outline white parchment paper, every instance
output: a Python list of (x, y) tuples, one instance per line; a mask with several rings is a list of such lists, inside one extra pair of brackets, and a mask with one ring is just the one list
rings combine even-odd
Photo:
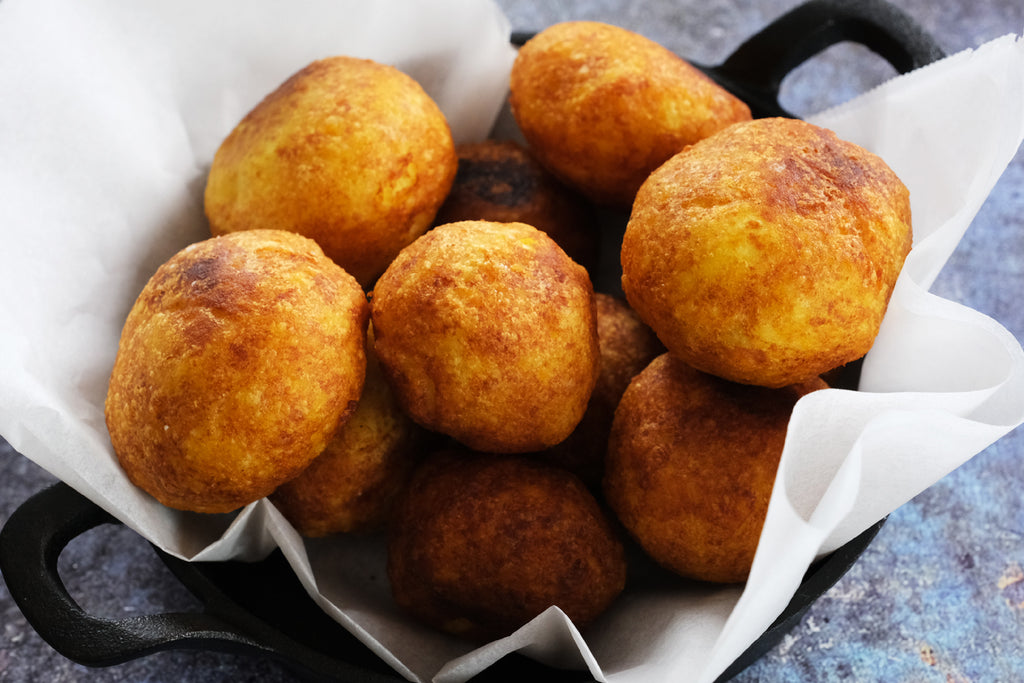
[(492, 3), (479, 0), (327, 1), (285, 5), (264, 0), (211, 3), (187, 0), (134, 3), (94, 0), (4, 0), (0, 5), (0, 222), (5, 244), (0, 286), (0, 431), (13, 447), (80, 491), (167, 552), (192, 560), (255, 559), (280, 546), (311, 594), (330, 613), (410, 680), (462, 681), (513, 649), (559, 665), (587, 667), (600, 681), (712, 680), (760, 634), (786, 605), (812, 559), (843, 544), (1024, 421), (1024, 355), (1019, 342), (994, 320), (926, 291), (1024, 137), (1024, 43), (1010, 35), (898, 79), (813, 120), (883, 156), (911, 189), (916, 240), (875, 346), (865, 362), (860, 392), (829, 390), (805, 396), (794, 413), (759, 551), (747, 586), (723, 588), (667, 579), (657, 571), (639, 578), (584, 638), (554, 607), (509, 637), (478, 649), (417, 626), (395, 610), (384, 577), (384, 549), (380, 538), (302, 540), (271, 505), (261, 500), (234, 516), (203, 516), (167, 510), (126, 481), (111, 450), (103, 419), (103, 400), (124, 316), (155, 267), (184, 245), (209, 236), (201, 208), (206, 169), (221, 139), (260, 98), (313, 58), (350, 53), (394, 64), (416, 77), (439, 103), (460, 141), (485, 137), (504, 99), (512, 55), (506, 20)]

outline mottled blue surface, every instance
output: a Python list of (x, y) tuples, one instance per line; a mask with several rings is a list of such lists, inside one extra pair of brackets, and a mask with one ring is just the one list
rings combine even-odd
[[(735, 679), (743, 683), (766, 681), (782, 683), (872, 681), (907, 683), (1024, 682), (1024, 434), (1017, 430), (893, 513), (868, 551), (844, 578), (818, 601), (775, 649)], [(498, 0), (516, 28), (535, 29), (565, 19), (599, 19), (641, 31), (695, 61), (715, 65), (743, 40), (796, 1), (680, 0)], [(987, 313), (1005, 325), (1019, 339), (1024, 338), (1024, 193), (1024, 155), (1018, 154), (934, 287), (935, 292)], [(96, 672), (72, 663), (52, 651), (26, 623), (0, 583), (0, 681), (267, 681), (291, 681), (289, 673), (276, 665), (239, 656), (202, 652), (163, 653)], [(70, 589), (88, 611), (113, 616), (196, 608), (196, 602), (170, 575), (142, 540), (123, 528), (102, 528), (76, 539), (61, 558), (60, 569)], [(1024, 28), (1024, 4), (1019, 0), (906, 0), (899, 3), (951, 53)], [(856, 46), (843, 45), (796, 71), (785, 84), (784, 103), (798, 113), (809, 113), (871, 87), (893, 73), (888, 66)], [(0, 524), (28, 497), (53, 479), (0, 441)]]

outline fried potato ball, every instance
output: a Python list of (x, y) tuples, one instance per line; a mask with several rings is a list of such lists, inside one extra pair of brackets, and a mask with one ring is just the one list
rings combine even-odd
[(124, 325), (105, 403), (106, 421), (114, 449), (129, 479), (169, 507), (202, 512), (228, 512), (265, 496), (307, 467), (355, 408), (364, 382), (368, 305), (362, 289), (352, 277), (326, 257), (314, 241), (285, 231), (248, 231), (195, 243), (174, 255), (156, 271), (137, 298)]
[(634, 376), (642, 370), (665, 349), (652, 331), (623, 300), (607, 294), (595, 293), (599, 346), (601, 354), (601, 371), (591, 399), (597, 400), (614, 409)]
[(452, 136), (444, 114), (414, 80), (391, 66), (349, 57), (333, 57), (312, 63), (292, 76), (248, 113), (223, 141), (212, 162), (205, 194), (205, 209), (214, 236), (247, 229), (269, 228), (291, 230), (316, 240), (327, 254), (367, 288), (400, 250), (429, 228), (454, 179), (457, 164)]
[(538, 454), (539, 458), (573, 472), (590, 487), (599, 488), (604, 468), (604, 462), (613, 416), (618, 403), (633, 377), (643, 370), (656, 357), (665, 351), (663, 346), (648, 326), (643, 323), (624, 300), (597, 291), (595, 295), (600, 356), (600, 371), (586, 411), (578, 426), (566, 440)]
[(389, 520), (395, 499), (406, 484), (419, 458), (417, 449), (421, 441), (421, 429), (402, 411), (381, 372), (373, 348), (372, 328), (368, 335), (366, 351), (367, 367), (363, 391), (356, 409), (328, 444), (325, 450), (297, 477), (284, 483), (269, 498), (301, 534), (308, 537), (319, 537), (342, 533), (360, 533), (376, 531), (384, 527)]
[(908, 190), (881, 158), (808, 122), (777, 118), (736, 124), (678, 154), (656, 171), (638, 193), (621, 247), (622, 283), (628, 301), (672, 353), (697, 368), (737, 382), (776, 387), (803, 381), (864, 355), (873, 344), (898, 275), (911, 246), (912, 232)]
[(587, 489), (570, 473), (516, 456), (443, 453), (434, 456), (419, 469), (398, 507), (389, 543), (388, 574), (396, 603), (426, 624), (471, 640), (484, 641), (507, 635), (552, 605), (559, 606), (580, 629), (595, 620), (622, 591), (626, 577), (625, 551), (610, 522)]
[(607, 501), (619, 519), (653, 560), (684, 577), (727, 584), (746, 580), (761, 533), (793, 406), (802, 395), (827, 387), (821, 380), (775, 389), (733, 383), (701, 372), (667, 354), (661, 355), (632, 381), (617, 409), (610, 439), (604, 486)]
[(538, 33), (521, 48), (511, 70), (510, 103), (515, 120), (534, 153), (555, 174), (599, 204), (628, 207), (640, 185), (653, 170), (682, 148), (732, 123), (750, 119), (750, 108), (690, 64), (655, 42), (626, 29), (597, 22), (577, 21), (556, 24)]
[(559, 181), (520, 144), (512, 140), (486, 140), (482, 142), (457, 145), (458, 167), (453, 187), (434, 220), (437, 225), (466, 220), (484, 220), (496, 222), (522, 222), (544, 231), (574, 260), (589, 270), (596, 266), (598, 246), (594, 212), (590, 203)]
[(586, 271), (568, 257), (548, 235), (526, 224), (465, 221), (436, 227), (403, 250), (378, 281), (372, 294), (371, 312), (377, 352), (383, 370), (406, 412), (419, 424), (452, 437), (475, 450), (502, 453), (541, 450), (565, 439), (582, 418), (600, 367), (593, 289)]

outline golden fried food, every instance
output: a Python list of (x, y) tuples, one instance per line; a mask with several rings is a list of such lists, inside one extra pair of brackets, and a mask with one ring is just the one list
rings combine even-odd
[(625, 527), (656, 562), (685, 577), (721, 583), (741, 582), (747, 577), (761, 533), (792, 409), (799, 397), (826, 386), (820, 379), (798, 385), (772, 389), (734, 383), (697, 371), (669, 354), (662, 354), (634, 379), (622, 398), (615, 415), (606, 466), (604, 486), (607, 501)]
[(365, 364), (364, 341), (368, 319), (367, 299), (355, 279), (327, 258), (312, 240), (285, 231), (248, 231), (195, 243), (174, 255), (158, 269), (139, 295), (124, 325), (106, 399), (106, 421), (114, 449), (129, 479), (169, 507), (202, 512), (228, 512), (265, 496), (308, 466), (355, 407), (364, 383)]
[(657, 43), (626, 29), (596, 22), (578, 21), (556, 24), (537, 34), (521, 48), (511, 70), (510, 103), (516, 122), (537, 158), (560, 178), (600, 204), (629, 206), (642, 182), (658, 166), (682, 148), (734, 122), (751, 119), (749, 108), (690, 64)]
[(697, 368), (737, 382), (777, 387), (802, 381), (863, 356), (873, 344), (897, 278), (912, 242), (909, 194), (902, 182), (879, 157), (810, 123), (786, 119), (763, 119), (733, 126), (682, 151), (655, 172), (638, 193), (622, 244), (623, 289), (631, 305), (671, 352)]
[(308, 537), (318, 537), (341, 533), (360, 533), (382, 529), (390, 517), (395, 499), (407, 483), (418, 460), (421, 429), (402, 411), (381, 372), (373, 348), (372, 328), (368, 335), (366, 351), (367, 365), (364, 387), (357, 408), (319, 456), (297, 477), (279, 487), (269, 498), (301, 534)]
[(544, 233), (526, 224), (467, 221), (438, 226), (404, 249), (379, 279), (372, 294), (372, 320), (380, 363), (403, 408), (421, 425), (454, 438), (476, 450), (490, 452), (525, 452), (544, 449), (566, 438), (581, 419), (597, 377), (600, 362), (592, 285), (585, 270), (573, 261)]
[(604, 293), (595, 293), (600, 359), (600, 372), (585, 413), (578, 426), (566, 440), (538, 454), (539, 458), (575, 473), (586, 484), (598, 489), (603, 474), (605, 454), (613, 417), (618, 403), (633, 377), (640, 372), (656, 357), (664, 352), (664, 348), (655, 335), (622, 300)]
[(645, 325), (625, 301), (607, 294), (595, 293), (599, 344), (601, 355), (601, 371), (591, 399), (597, 400), (614, 410), (633, 377), (645, 368), (657, 356), (665, 349), (649, 327)]
[(549, 607), (556, 604), (581, 629), (603, 612), (623, 589), (627, 574), (623, 547), (607, 518), (586, 488), (570, 473), (516, 456), (444, 453), (434, 456), (419, 469), (397, 509), (389, 545), (388, 574), (396, 603), (428, 625), (473, 640), (488, 640), (508, 634)]
[(400, 250), (429, 228), (454, 179), (457, 163), (450, 129), (442, 111), (413, 79), (390, 66), (350, 57), (334, 57), (314, 62), (294, 75), (256, 106), (227, 136), (214, 157), (205, 192), (205, 207), (213, 235), (264, 227), (294, 231), (316, 240), (327, 254), (367, 288)]
[(544, 231), (572, 258), (589, 270), (596, 266), (598, 245), (594, 212), (589, 202), (560, 182), (521, 145), (513, 140), (486, 140), (482, 142), (457, 145), (458, 169), (451, 191), (435, 218), (436, 225), (473, 219), (497, 222), (522, 222)]

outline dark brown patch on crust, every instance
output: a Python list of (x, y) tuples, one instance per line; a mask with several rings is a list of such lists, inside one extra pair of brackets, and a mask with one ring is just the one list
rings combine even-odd
[(537, 185), (534, 178), (523, 173), (524, 165), (516, 160), (482, 160), (467, 159), (460, 160), (455, 183), (474, 193), (484, 201), (507, 207), (518, 207), (530, 202)]
[(435, 224), (474, 220), (525, 223), (545, 232), (574, 260), (589, 269), (596, 265), (598, 256), (598, 242), (595, 230), (595, 217), (591, 205), (577, 193), (564, 185), (540, 164), (527, 149), (515, 142), (489, 140), (456, 146), (459, 163), (455, 181), (445, 202), (437, 213)]

